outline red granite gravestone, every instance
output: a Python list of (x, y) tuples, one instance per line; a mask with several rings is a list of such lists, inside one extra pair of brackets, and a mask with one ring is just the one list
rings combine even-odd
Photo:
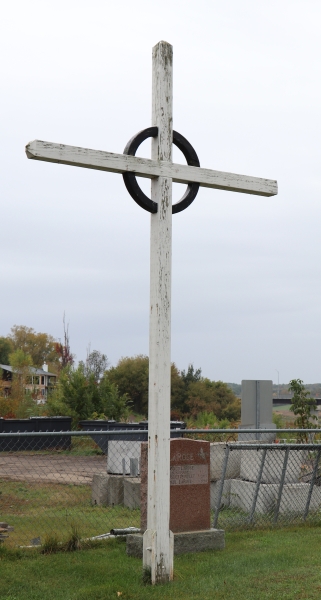
[[(170, 530), (174, 533), (190, 531), (210, 530), (210, 446), (209, 442), (179, 438), (171, 440), (170, 445)], [(147, 527), (147, 470), (148, 450), (147, 443), (143, 443), (141, 449), (141, 530), (145, 531)]]

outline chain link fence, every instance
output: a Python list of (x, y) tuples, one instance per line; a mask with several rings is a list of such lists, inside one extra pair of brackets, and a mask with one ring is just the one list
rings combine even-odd
[[(140, 529), (141, 486), (140, 479), (141, 442), (147, 439), (147, 430), (126, 431), (44, 432), (0, 433), (0, 539), (13, 546), (40, 545), (53, 536), (62, 541), (69, 535), (71, 528), (76, 528), (82, 538), (108, 536), (112, 530)], [(171, 436), (207, 440), (210, 445), (210, 471), (211, 521), (215, 527), (227, 530), (248, 527), (261, 527), (320, 521), (321, 513), (321, 430), (234, 430), (172, 430)], [(188, 486), (186, 486), (186, 500), (188, 503)]]

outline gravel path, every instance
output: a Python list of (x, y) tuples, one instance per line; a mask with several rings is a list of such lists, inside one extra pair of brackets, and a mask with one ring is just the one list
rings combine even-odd
[(99, 472), (106, 473), (107, 461), (107, 456), (87, 456), (45, 455), (33, 454), (27, 455), (22, 453), (0, 454), (0, 479), (4, 480), (34, 482), (43, 483), (59, 483), (79, 485), (91, 485), (93, 474)]

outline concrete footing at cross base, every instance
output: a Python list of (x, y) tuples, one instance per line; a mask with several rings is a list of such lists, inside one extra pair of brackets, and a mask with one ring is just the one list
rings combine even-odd
[[(176, 555), (188, 553), (193, 553), (214, 550), (223, 550), (225, 547), (225, 534), (224, 530), (216, 529), (211, 529), (209, 530), (178, 533), (174, 533), (174, 554)], [(143, 558), (143, 534), (128, 534), (126, 549), (127, 555), (139, 558)]]

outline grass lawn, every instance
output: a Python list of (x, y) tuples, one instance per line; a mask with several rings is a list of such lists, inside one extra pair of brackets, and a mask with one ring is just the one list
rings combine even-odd
[(321, 574), (320, 563), (321, 527), (304, 526), (285, 530), (236, 532), (226, 534), (226, 550), (186, 555), (175, 558), (175, 581), (165, 586), (144, 586), (141, 579), (142, 565), (141, 560), (127, 557), (124, 543), (116, 539), (92, 549), (47, 555), (40, 555), (39, 550), (15, 551), (0, 547), (0, 600), (91, 600), (128, 599), (143, 600), (149, 598), (216, 600), (290, 600), (297, 599), (312, 600), (321, 598)]
[(31, 539), (40, 537), (42, 544), (48, 535), (55, 534), (62, 542), (69, 532), (71, 524), (76, 524), (81, 531), (82, 537), (88, 537), (108, 533), (112, 527), (140, 527), (140, 510), (130, 510), (122, 506), (91, 506), (91, 487), (83, 485), (79, 486), (75, 485), (46, 484), (0, 481), (1, 485), (0, 498), (0, 520), (7, 522), (14, 527), (14, 531), (10, 533), (6, 546), (14, 547), (21, 545), (29, 545)]

